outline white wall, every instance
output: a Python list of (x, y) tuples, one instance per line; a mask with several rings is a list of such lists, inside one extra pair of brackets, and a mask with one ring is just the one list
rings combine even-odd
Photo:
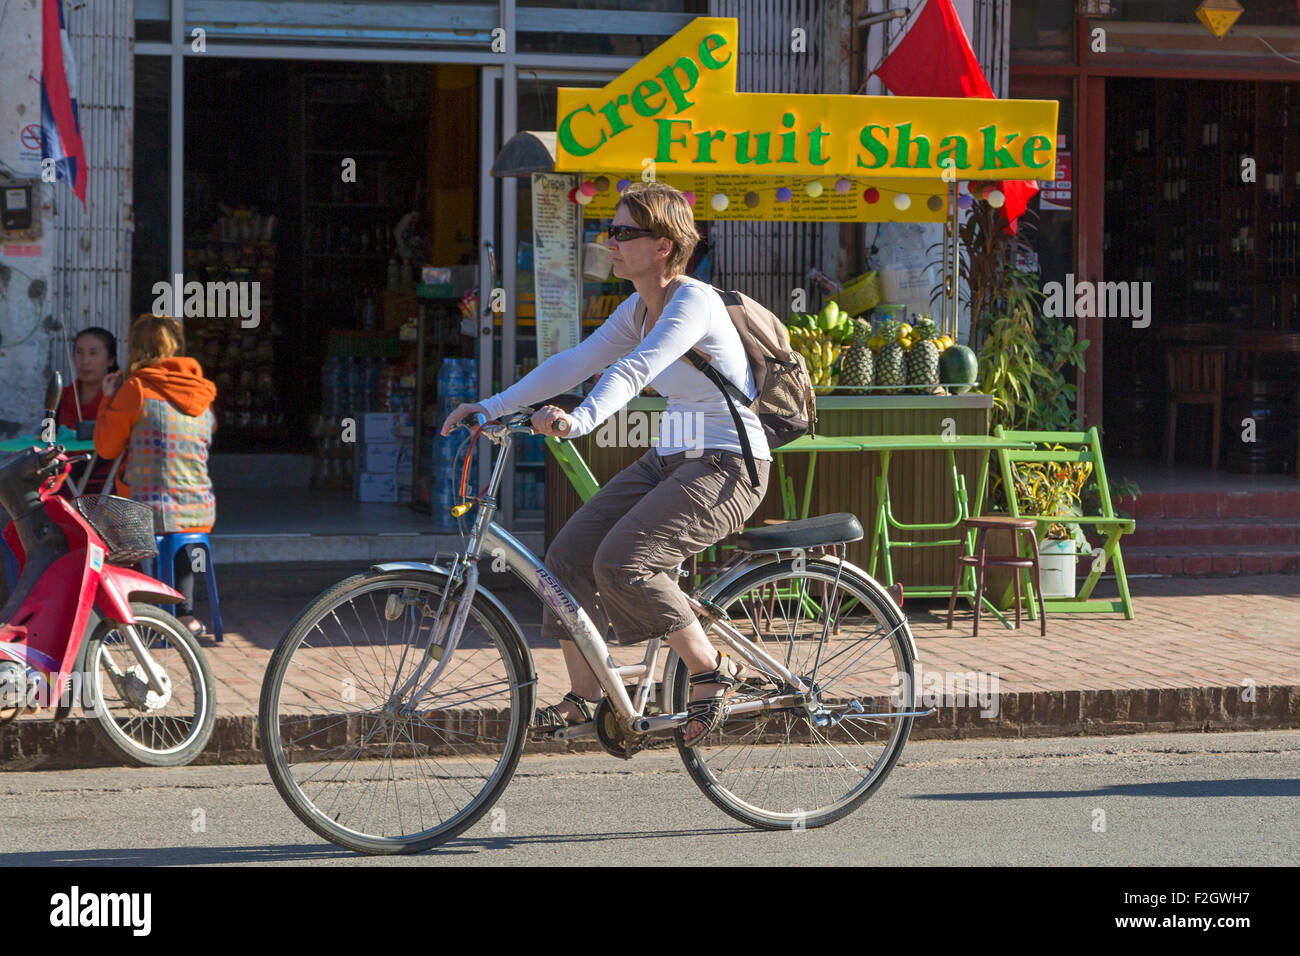
[(21, 130), (40, 121), (40, 85), (32, 79), (41, 74), (41, 5), (39, 0), (12, 0), (0, 6), (0, 163), (0, 181), (29, 177), (37, 180), (32, 203), (39, 208), (40, 237), (14, 235), (0, 231), (0, 436), (8, 437), (33, 429), (40, 418), (45, 383), (49, 372), (51, 289), (53, 246), (50, 220), (55, 186), (39, 184), (39, 157), (22, 148)]

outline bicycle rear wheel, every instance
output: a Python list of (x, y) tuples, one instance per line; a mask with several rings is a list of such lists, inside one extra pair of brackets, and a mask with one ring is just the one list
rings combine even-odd
[[(487, 599), (475, 597), (458, 646), (439, 680), (411, 713), (400, 713), (400, 689), (425, 657), (433, 634), (445, 641), (445, 627), (434, 627), (447, 580), (444, 576), (404, 570), (357, 574), (323, 593), (295, 619), (271, 656), (262, 690), (259, 717), (264, 757), (276, 788), (301, 821), (331, 842), (367, 854), (418, 853), (457, 837), (491, 808), (509, 782), (523, 748), (533, 692), (512, 626)], [(449, 621), (460, 589), (446, 601), (442, 620)], [(431, 659), (423, 677), (433, 672)]]
[[(913, 662), (904, 633), (905, 620), (899, 610), (858, 575), (830, 561), (807, 559), (798, 571), (792, 558), (755, 568), (724, 589), (712, 603), (724, 610), (731, 625), (814, 688), (799, 705), (728, 717), (714, 732), (690, 749), (683, 742), (684, 727), (677, 730), (677, 743), (688, 773), (712, 802), (736, 819), (765, 830), (823, 827), (853, 812), (881, 785), (895, 764), (910, 733), (913, 718), (883, 716), (910, 709), (911, 700), (900, 700), (900, 687), (912, 688)], [(791, 693), (747, 663), (749, 674), (731, 701), (732, 706)], [(674, 711), (683, 712), (691, 695), (686, 665), (678, 658), (674, 682)], [(712, 629), (709, 637), (717, 647), (736, 657)]]

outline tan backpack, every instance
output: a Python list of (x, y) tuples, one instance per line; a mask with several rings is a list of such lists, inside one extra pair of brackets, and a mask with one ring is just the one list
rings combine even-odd
[[(736, 408), (737, 402), (753, 410), (759, 419), (770, 449), (780, 447), (805, 434), (813, 434), (816, 420), (815, 395), (804, 357), (791, 348), (785, 325), (765, 307), (739, 292), (722, 290), (714, 287), (735, 327), (750, 364), (757, 391), (753, 399), (714, 369), (702, 353), (692, 348), (684, 357), (717, 386), (726, 398), (736, 427), (752, 486), (757, 488), (759, 483), (747, 432)], [(638, 328), (643, 327), (646, 315), (645, 303), (639, 301), (634, 318)], [(667, 299), (674, 295), (680, 279), (669, 285)]]

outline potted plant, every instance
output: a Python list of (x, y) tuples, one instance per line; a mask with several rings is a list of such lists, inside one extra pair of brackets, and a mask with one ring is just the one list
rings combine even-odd
[[(1027, 515), (1067, 518), (1083, 515), (1082, 504), (1083, 489), (1092, 472), (1092, 462), (1016, 462), (1012, 468), (1019, 511)], [(1042, 574), (1042, 597), (1074, 598), (1076, 593), (1076, 555), (1091, 553), (1092, 548), (1078, 524), (1063, 520), (1048, 525), (1039, 542), (1039, 561)], [(1056, 445), (1049, 450), (1064, 451), (1064, 446)]]

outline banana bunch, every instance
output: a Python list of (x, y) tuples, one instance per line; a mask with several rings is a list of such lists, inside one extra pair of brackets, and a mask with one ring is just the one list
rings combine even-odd
[(829, 389), (834, 385), (834, 368), (840, 354), (841, 346), (839, 339), (825, 332), (791, 325), (787, 326), (791, 347), (804, 356), (814, 386)]

